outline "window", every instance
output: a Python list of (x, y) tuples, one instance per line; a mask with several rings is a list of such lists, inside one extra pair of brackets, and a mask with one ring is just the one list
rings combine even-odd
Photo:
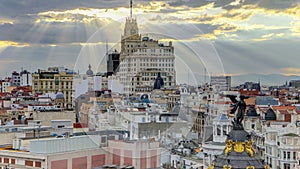
[(153, 122), (155, 121), (153, 115), (150, 116), (150, 121)]
[(284, 163), (284, 169), (291, 169), (290, 166), (290, 164)]
[(35, 167), (37, 167), (41, 168), (41, 162), (37, 161), (35, 163)]
[(15, 164), (15, 159), (12, 158), (11, 160), (11, 164)]
[(33, 161), (27, 160), (25, 160), (25, 165), (28, 166), (33, 166)]

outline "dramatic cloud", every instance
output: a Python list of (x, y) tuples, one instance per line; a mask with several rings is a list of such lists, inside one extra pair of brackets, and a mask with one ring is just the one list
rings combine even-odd
[[(299, 0), (162, 0), (158, 1), (140, 0), (134, 0), (134, 15), (137, 19), (141, 33), (152, 33), (170, 35), (164, 38), (166, 41), (172, 39), (177, 46), (177, 69), (188, 70), (200, 75), (204, 72), (198, 65), (210, 67), (211, 74), (222, 72), (224, 68), (226, 74), (243, 74), (249, 72), (265, 74), (269, 73), (298, 74), (299, 48), (296, 44), (300, 43), (300, 7)], [(85, 50), (93, 53), (96, 58), (102, 57), (106, 42), (111, 47), (118, 46), (124, 26), (125, 18), (129, 13), (129, 0), (124, 1), (116, 0), (91, 0), (87, 1), (77, 0), (51, 0), (47, 1), (35, 0), (2, 0), (0, 4), (0, 76), (22, 67), (35, 71), (37, 67), (60, 66), (74, 67), (80, 55), (87, 60), (82, 69), (86, 69), (88, 62), (93, 62), (93, 67), (97, 67), (96, 61), (92, 59), (88, 60), (89, 55), (83, 55)], [(220, 71), (211, 64), (220, 60)], [(199, 56), (192, 51), (187, 52), (188, 47), (198, 50)], [(210, 50), (206, 50), (209, 44)], [(213, 60), (210, 56), (216, 56)], [(210, 42), (205, 44), (206, 40)], [(188, 52), (189, 56), (185, 56)]]
[[(213, 26), (218, 26), (212, 30), (204, 31), (204, 34), (198, 37), (210, 39), (224, 38), (228, 38), (228, 40), (233, 40), (231, 37), (235, 36), (240, 38), (240, 40), (249, 40), (246, 35), (246, 39), (241, 39), (244, 35), (244, 33), (249, 34), (248, 32), (251, 32), (253, 41), (256, 41), (267, 32), (271, 32), (274, 34), (279, 34), (278, 36), (281, 37), (285, 36), (289, 37), (298, 35), (298, 28), (299, 30), (298, 22), (300, 5), (297, 5), (291, 8), (285, 9), (269, 9), (258, 6), (258, 4), (253, 4), (241, 5), (241, 1), (235, 1), (229, 4), (231, 5), (240, 6), (236, 8), (225, 9), (220, 7), (216, 7), (214, 3), (208, 3), (201, 7), (187, 8), (186, 6), (176, 7), (176, 10), (165, 10), (170, 12), (166, 14), (164, 13), (158, 13), (148, 20), (158, 23), (164, 22), (165, 23), (178, 23), (203, 24)], [(175, 8), (165, 4), (165, 8)]]

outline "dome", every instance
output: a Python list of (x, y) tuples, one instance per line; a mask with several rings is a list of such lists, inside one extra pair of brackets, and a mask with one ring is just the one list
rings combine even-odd
[(258, 114), (257, 113), (257, 112), (254, 106), (250, 106), (248, 110), (247, 111), (246, 116), (251, 117), (256, 117), (260, 115)]
[(62, 92), (57, 92), (55, 99), (64, 99), (64, 96)]
[(88, 68), (90, 68), (86, 71), (86, 75), (91, 76), (93, 76), (94, 73), (93, 72), (91, 69), (91, 65), (89, 64)]
[(229, 168), (234, 169), (244, 169), (250, 167), (257, 169), (263, 169), (267, 168), (267, 167), (255, 152), (251, 138), (251, 136), (246, 131), (242, 130), (232, 130), (228, 135), (226, 142), (225, 141), (226, 145), (222, 154), (221, 155), (217, 155), (215, 159), (208, 168), (219, 169)]
[(147, 98), (148, 100), (149, 96), (148, 94), (142, 94), (140, 98), (142, 99), (140, 100), (142, 100)]
[(272, 108), (270, 108), (266, 111), (265, 116), (265, 120), (276, 120), (276, 115)]
[[(245, 169), (249, 168), (254, 169), (265, 169), (270, 167), (266, 165), (265, 165), (263, 160), (260, 159), (259, 155), (255, 152), (255, 148), (253, 146), (253, 142), (251, 138), (251, 135), (243, 129), (242, 124), (238, 123), (235, 120), (233, 123), (234, 126), (232, 130), (227, 134), (227, 138), (225, 142), (225, 147), (222, 154), (218, 155), (215, 156), (215, 158), (208, 168), (209, 169), (225, 169), (223, 168), (232, 169)], [(247, 114), (251, 112), (252, 113), (254, 112), (255, 108), (253, 107), (248, 110)], [(241, 125), (241, 127), (238, 126)], [(272, 109), (271, 110), (274, 112)]]
[(93, 75), (93, 71), (91, 70), (87, 70), (86, 73), (86, 75), (91, 76)]

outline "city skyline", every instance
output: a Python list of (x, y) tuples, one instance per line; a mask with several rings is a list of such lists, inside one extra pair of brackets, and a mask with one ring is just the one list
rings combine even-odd
[[(162, 41), (171, 39), (175, 43), (176, 61), (176, 70), (180, 72), (190, 72), (192, 78), (203, 75), (203, 68), (199, 69), (199, 64), (207, 69), (210, 75), (221, 74), (237, 75), (250, 73), (269, 74), (300, 75), (300, 68), (297, 63), (299, 51), (298, 44), (300, 40), (299, 17), (300, 4), (298, 0), (290, 1), (239, 1), (218, 1), (176, 0), (149, 2), (149, 1), (134, 1), (133, 16), (137, 18), (140, 32), (146, 34), (160, 35)], [(0, 3), (0, 77), (9, 76), (13, 70), (20, 71), (22, 67), (30, 71), (35, 71), (39, 68), (44, 69), (50, 66), (65, 66), (76, 71), (85, 72), (91, 62), (93, 69), (102, 70), (97, 66), (100, 62), (94, 59), (104, 58), (107, 43), (111, 49), (119, 43), (126, 18), (129, 14), (129, 1), (91, 1), (87, 2), (75, 1), (71, 4), (67, 1), (53, 1), (47, 2), (29, 1), (13, 1)], [(179, 73), (178, 82), (187, 82), (186, 76)]]

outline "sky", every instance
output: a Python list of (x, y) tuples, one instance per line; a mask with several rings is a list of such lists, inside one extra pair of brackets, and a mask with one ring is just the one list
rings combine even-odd
[[(142, 0), (133, 0), (133, 15), (137, 20), (139, 27), (139, 32), (145, 36), (150, 36), (159, 40), (164, 43), (172, 41), (175, 47), (177, 80), (180, 83), (196, 82), (199, 78), (214, 75), (270, 74), (295, 75), (300, 75), (300, 0), (162, 0), (158, 1)], [(110, 50), (119, 49), (120, 41), (124, 26), (125, 20), (129, 15), (129, 0), (51, 0), (47, 1), (35, 0), (0, 0), (0, 77), (10, 76), (12, 71), (28, 70), (32, 72), (52, 66), (64, 66), (84, 74), (90, 63), (94, 72), (104, 71), (104, 65), (106, 49)]]

